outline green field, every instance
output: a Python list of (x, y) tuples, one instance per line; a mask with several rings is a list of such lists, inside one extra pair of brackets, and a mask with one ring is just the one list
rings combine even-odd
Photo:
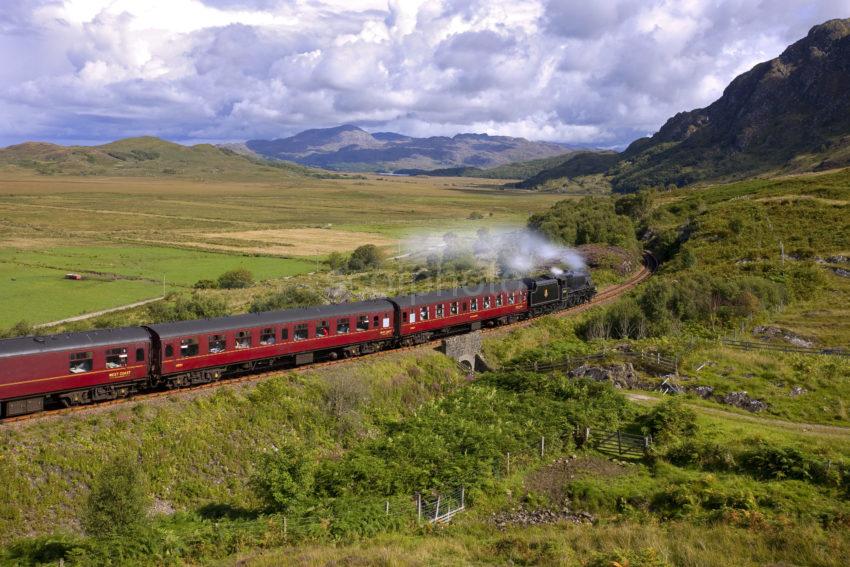
[[(381, 177), (329, 179), (280, 175), (263, 182), (209, 181), (180, 179), (41, 176), (7, 172), (0, 174), (0, 296), (5, 301), (0, 316), (0, 330), (22, 320), (37, 324), (131, 303), (191, 285), (202, 279), (216, 279), (222, 272), (243, 266), (251, 271), (258, 282), (271, 281), (316, 270), (316, 261), (334, 251), (349, 252), (364, 243), (376, 243), (388, 253), (398, 252), (404, 239), (415, 233), (522, 225), (529, 213), (541, 211), (556, 201), (555, 197), (519, 191), (502, 191), (494, 181), (446, 178), (437, 180)], [(74, 282), (61, 279), (66, 271), (86, 274), (88, 281)], [(479, 220), (469, 220), (470, 213), (478, 212)]]
[[(215, 279), (225, 271), (243, 267), (249, 269), (258, 280), (266, 280), (301, 274), (315, 269), (315, 262), (299, 259), (244, 256), (160, 247), (126, 246), (89, 246), (85, 247), (58, 247), (35, 250), (27, 249), (0, 249), (0, 284), (4, 292), (5, 304), (0, 316), (0, 329), (24, 319), (34, 324), (57, 320), (161, 296), (179, 287), (189, 287), (200, 279)], [(81, 281), (74, 281), (63, 278), (69, 272), (81, 273), (85, 278)]]

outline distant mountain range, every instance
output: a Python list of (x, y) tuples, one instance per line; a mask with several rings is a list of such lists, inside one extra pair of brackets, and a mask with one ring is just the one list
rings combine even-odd
[(850, 165), (850, 19), (832, 20), (811, 29), (807, 36), (790, 46), (777, 58), (760, 64), (733, 80), (718, 100), (706, 108), (680, 113), (673, 117), (652, 137), (636, 140), (619, 156), (572, 156), (559, 165), (523, 182), (521, 186), (555, 188), (583, 175), (602, 175), (616, 191), (633, 191), (642, 187), (683, 186), (702, 181), (732, 180), (756, 175), (824, 170)]
[(452, 137), (437, 136), (426, 138), (417, 138), (391, 132), (370, 133), (356, 126), (344, 125), (332, 128), (308, 130), (287, 138), (272, 140), (250, 140), (243, 146), (249, 151), (266, 158), (290, 161), (305, 165), (345, 171), (395, 171), (401, 169), (430, 170), (444, 168), (490, 168), (511, 163), (550, 157), (568, 153), (572, 148), (552, 142), (535, 142), (520, 138), (482, 134), (458, 134)]
[(285, 177), (320, 177), (332, 175), (288, 162), (271, 161), (239, 154), (226, 148), (221, 148), (208, 144), (185, 146), (153, 137), (138, 137), (125, 139), (98, 146), (67, 146), (38, 142), (29, 142), (0, 149), (0, 168), (29, 171), (45, 175), (90, 175), (141, 177), (188, 177), (196, 179), (239, 180), (266, 179)]
[(253, 140), (240, 144), (182, 146), (154, 138), (134, 138), (91, 147), (27, 143), (0, 149), (0, 167), (30, 170), (43, 174), (154, 176), (178, 176), (217, 179), (247, 179), (280, 176), (328, 176), (305, 165), (343, 171), (401, 172), (416, 174), (525, 179), (516, 185), (523, 188), (634, 191), (644, 187), (684, 186), (696, 183), (732, 180), (753, 176), (825, 170), (850, 165), (850, 19), (832, 20), (811, 29), (807, 36), (787, 48), (779, 57), (760, 64), (733, 80), (719, 99), (707, 107), (673, 115), (654, 136), (636, 140), (622, 153), (571, 148), (561, 144), (482, 134), (460, 134), (450, 137), (415, 138), (392, 132), (371, 133), (352, 125), (304, 131), (292, 137), (273, 140)]

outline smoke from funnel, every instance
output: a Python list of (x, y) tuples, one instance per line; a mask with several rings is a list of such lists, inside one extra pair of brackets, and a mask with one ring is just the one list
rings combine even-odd
[(470, 256), (480, 263), (496, 262), (504, 272), (527, 275), (536, 270), (546, 269), (558, 275), (566, 270), (583, 271), (587, 269), (584, 260), (576, 250), (553, 243), (541, 235), (527, 230), (483, 229), (475, 233), (420, 234), (408, 241), (407, 248), (411, 256), (428, 256), (441, 253), (443, 259), (449, 259)]

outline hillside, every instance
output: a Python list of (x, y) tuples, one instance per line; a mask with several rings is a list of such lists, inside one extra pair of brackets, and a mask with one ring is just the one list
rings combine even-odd
[(535, 175), (516, 185), (520, 188), (536, 188), (549, 186), (568, 185), (568, 180), (600, 174), (604, 172), (619, 161), (620, 157), (616, 152), (576, 152), (560, 163), (551, 168), (542, 170)]
[(777, 58), (757, 65), (731, 82), (721, 98), (706, 108), (680, 113), (673, 117), (652, 137), (635, 141), (624, 153), (622, 163), (610, 171), (614, 188), (628, 192), (644, 185), (688, 184), (698, 181), (725, 177), (739, 178), (778, 169), (784, 172), (829, 169), (850, 164), (850, 20), (832, 20), (811, 29), (807, 36), (790, 46)]
[(151, 177), (184, 177), (209, 179), (248, 180), (257, 178), (296, 177), (323, 175), (319, 172), (299, 165), (284, 162), (263, 160), (239, 154), (229, 149), (206, 144), (184, 146), (153, 137), (127, 138), (100, 146), (63, 146), (47, 143), (29, 142), (0, 149), (0, 167), (9, 170), (30, 171), (45, 175), (59, 175)]
[(486, 168), (562, 154), (568, 149), (561, 145), (547, 142), (534, 142), (519, 138), (481, 134), (458, 134), (452, 137), (415, 138), (390, 132), (371, 134), (355, 126), (344, 125), (333, 128), (308, 130), (291, 137), (273, 140), (251, 140), (245, 143), (247, 149), (267, 158), (287, 160), (306, 165), (336, 170), (359, 171), (395, 171), (401, 169), (420, 169), (424, 170), (465, 167)]
[(467, 177), (497, 179), (525, 179), (556, 166), (560, 164), (576, 152), (573, 151), (550, 157), (511, 163), (490, 168), (468, 167), (445, 168), (432, 170), (424, 169), (405, 169), (395, 170), (396, 174), (415, 176), (450, 177)]
[[(680, 190), (566, 201), (529, 220), (563, 243), (620, 243), (624, 235), (654, 250), (665, 262), (651, 280), (612, 304), (567, 317), (549, 316), (485, 336), (484, 356), (496, 370), (469, 379), (451, 360), (427, 347), (294, 371), (261, 380), (157, 400), (111, 406), (63, 418), (20, 423), (1, 434), (0, 564), (96, 565), (201, 564), (279, 565), (283, 564), (610, 565), (843, 565), (850, 550), (850, 420), (845, 402), (850, 394), (850, 361), (845, 357), (725, 348), (717, 339), (740, 331), (764, 347), (772, 343), (755, 337), (758, 327), (780, 327), (825, 348), (846, 345), (850, 332), (846, 311), (850, 288), (846, 272), (850, 235), (843, 229), (850, 201), (850, 171), (710, 186), (699, 192)], [(646, 455), (621, 456), (598, 441), (610, 430), (653, 437)], [(465, 509), (439, 530), (427, 523), (439, 494), (441, 506), (455, 506), (457, 489), (464, 489)], [(123, 521), (107, 536), (90, 529), (93, 502), (103, 502), (107, 511)], [(117, 504), (97, 497), (103, 486), (125, 486), (133, 481), (139, 490)], [(641, 362), (637, 352), (677, 360), (675, 376)], [(581, 365), (548, 372), (529, 363), (566, 360)], [(724, 400), (743, 394), (764, 405), (753, 411)], [(120, 513), (125, 501), (148, 513), (144, 523)], [(618, 367), (633, 380), (623, 385), (611, 376)], [(113, 473), (129, 458), (134, 476)], [(677, 388), (664, 395), (654, 390), (662, 383)], [(419, 518), (416, 494), (422, 495), (424, 514)]]
[(596, 157), (590, 162), (573, 162), (526, 180), (522, 187), (539, 187), (555, 180), (574, 180), (588, 174), (604, 175), (615, 191), (630, 192), (645, 187), (685, 186), (698, 182), (741, 179), (755, 175), (769, 175), (833, 169), (850, 165), (850, 19), (829, 21), (812, 29), (807, 36), (790, 46), (777, 58), (761, 63), (732, 81), (720, 98), (708, 107), (680, 113), (669, 119), (653, 137), (635, 140), (612, 164)]

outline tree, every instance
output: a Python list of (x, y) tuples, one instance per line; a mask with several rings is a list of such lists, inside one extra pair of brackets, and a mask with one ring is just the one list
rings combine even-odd
[(339, 271), (343, 270), (346, 266), (348, 262), (348, 258), (342, 253), (338, 252), (332, 252), (328, 257), (327, 263), (331, 269), (335, 271)]
[(218, 279), (218, 287), (225, 289), (237, 289), (246, 288), (252, 286), (254, 282), (253, 276), (251, 272), (245, 268), (239, 268), (223, 273)]
[(311, 288), (304, 286), (290, 286), (268, 296), (254, 300), (248, 311), (256, 313), (260, 312), (299, 307), (306, 307), (320, 305), (326, 302), (323, 295)]
[(289, 509), (300, 500), (312, 492), (314, 481), (314, 458), (300, 444), (288, 443), (281, 448), (261, 455), (252, 482), (257, 496), (271, 509), (285, 511)]
[(348, 268), (353, 271), (361, 271), (379, 267), (381, 263), (381, 256), (380, 252), (376, 246), (372, 244), (367, 244), (361, 246), (354, 250), (348, 262)]
[(145, 479), (139, 469), (139, 465), (129, 456), (118, 456), (106, 464), (94, 480), (91, 491), (87, 500), (82, 521), (83, 528), (90, 536), (101, 537), (132, 534), (144, 525), (149, 501)]

